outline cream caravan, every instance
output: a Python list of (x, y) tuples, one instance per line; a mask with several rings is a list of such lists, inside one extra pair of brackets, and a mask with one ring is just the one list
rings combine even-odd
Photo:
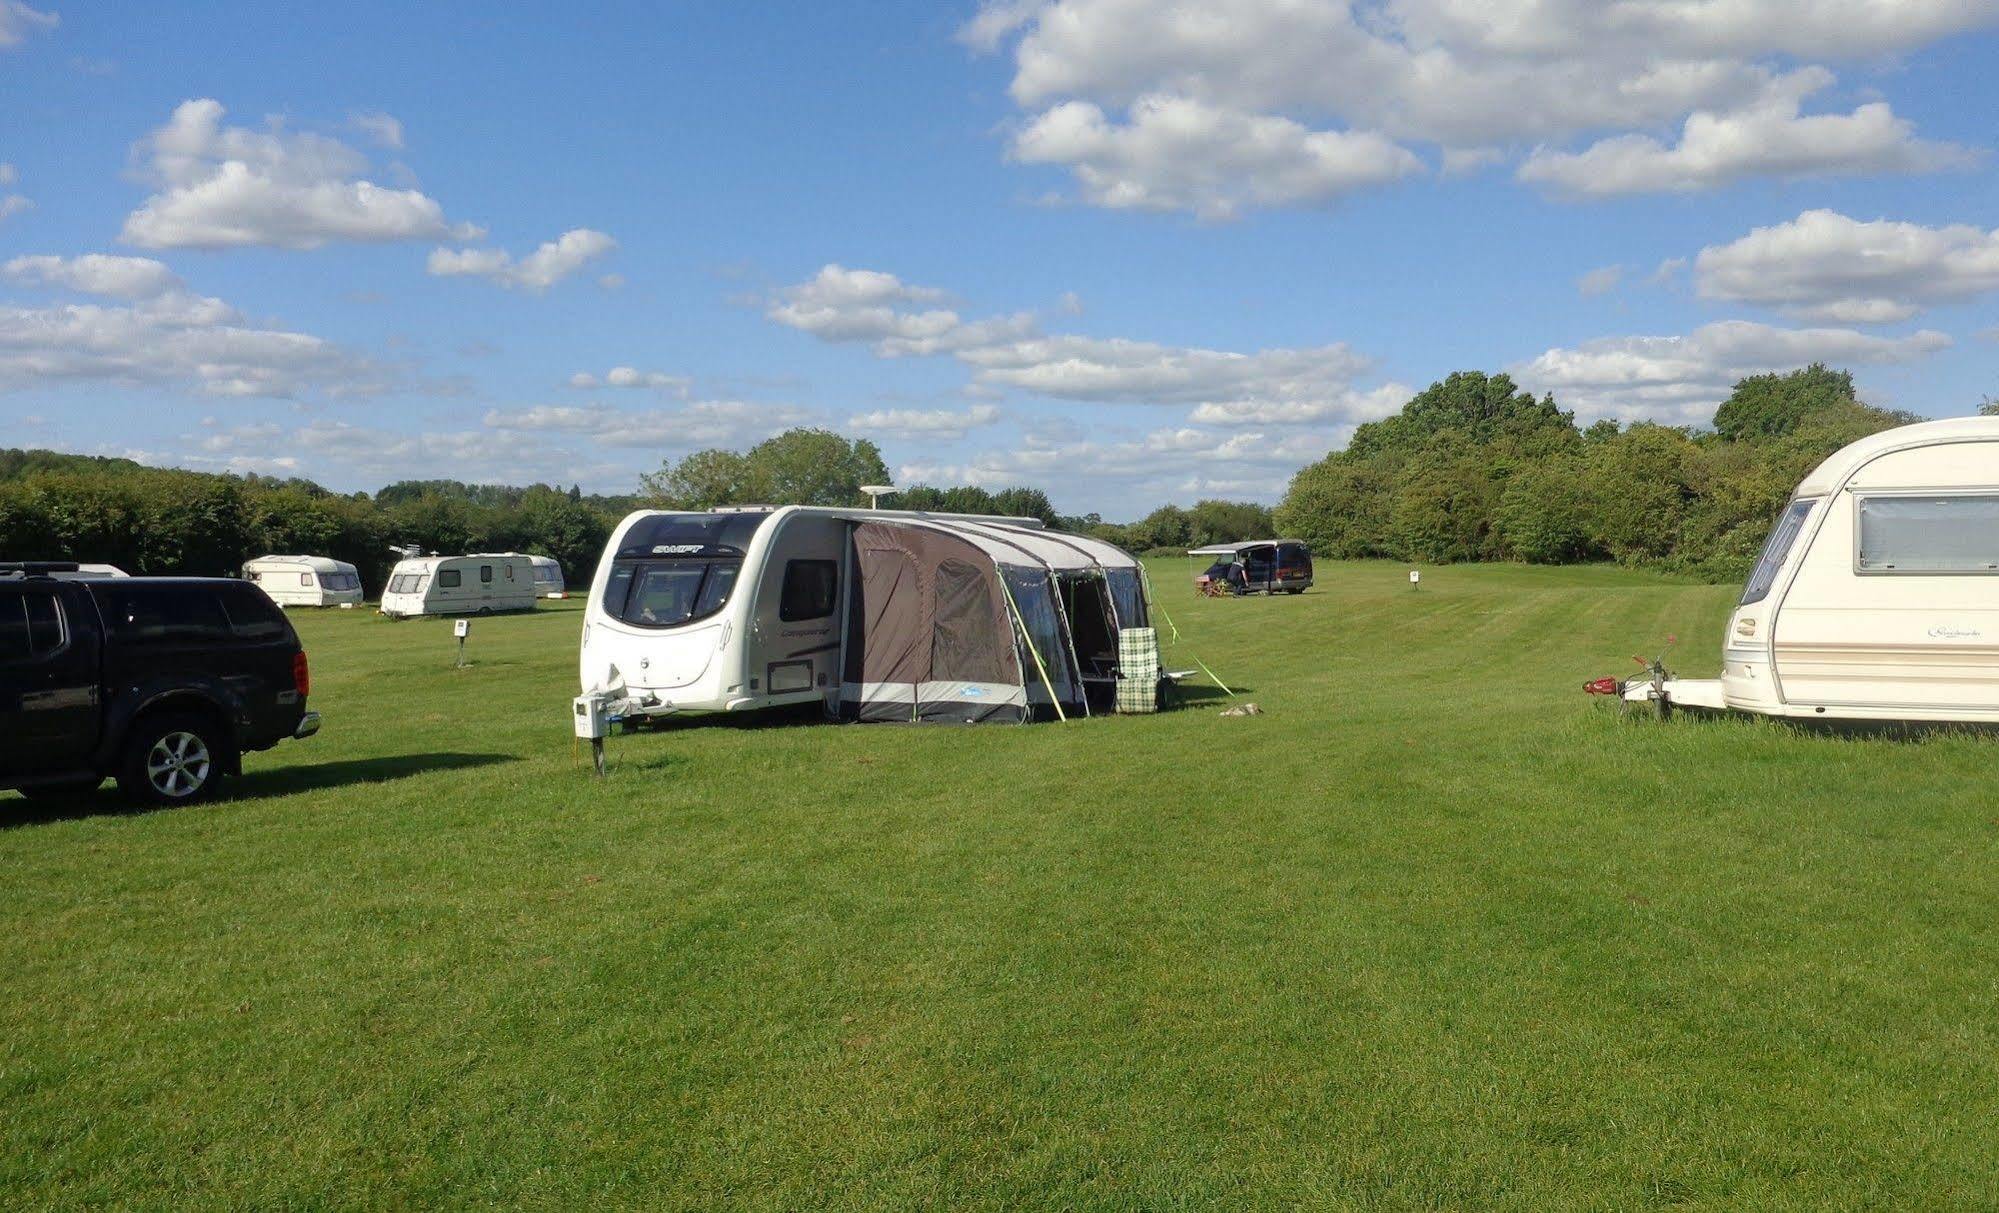
[(358, 571), (354, 565), (324, 557), (297, 555), (267, 555), (246, 562), (242, 567), (243, 577), (257, 584), (279, 606), (323, 607), (360, 604), (363, 592)]
[(380, 601), (380, 613), (395, 618), (431, 615), (481, 615), (532, 610), (537, 602), (533, 572), (526, 556), (500, 555), (435, 556), (406, 558), (395, 565)]
[(473, 558), (492, 557), (503, 557), (527, 562), (532, 568), (536, 597), (551, 599), (562, 599), (566, 597), (564, 577), (560, 563), (552, 557), (511, 552), (501, 553), (472, 553)]
[(867, 721), (1008, 722), (1118, 710), (1120, 704), (1157, 693), (1156, 647), (1138, 652), (1151, 637), (1142, 571), (1132, 556), (1098, 540), (1044, 530), (1036, 519), (789, 506), (691, 513), (639, 512), (615, 530), (591, 585), (580, 654), (581, 695), (574, 704), (579, 735), (596, 738), (609, 718), (658, 717), (685, 712), (729, 712), (819, 702), (832, 717)]
[(1999, 418), (1965, 418), (1906, 426), (1868, 437), (1836, 453), (1804, 480), (1776, 523), (1726, 631), (1720, 680), (1676, 680), (1658, 669), (1621, 687), (1625, 700), (1813, 719), (1903, 722), (1999, 722)]

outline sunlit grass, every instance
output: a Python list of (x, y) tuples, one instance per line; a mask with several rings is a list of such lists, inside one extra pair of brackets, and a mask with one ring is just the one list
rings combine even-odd
[(448, 624), (303, 613), (324, 734), (250, 759), (236, 796), (195, 810), (126, 815), (109, 792), (70, 818), (0, 796), (5, 948), (0, 965), (0, 1188), (8, 1205), (626, 1204), (653, 1207), (1330, 1205), (1529, 1209), (1652, 1205), (1967, 1207), (1999, 1202), (1991, 1156), (1999, 1046), (1999, 741), (1846, 739), (1743, 720), (1626, 721), (1579, 689), (1676, 635), (1689, 673), (1713, 673), (1730, 592), (1613, 570), (1442, 569), (1411, 591), (1399, 566), (1322, 564), (1319, 588), (1301, 598), (1199, 601), (1171, 561), (1154, 578), (1181, 635), (1167, 666), (1200, 658), (1267, 714), (1221, 720), (1219, 691), (1178, 713), (1026, 727), (712, 726), (616, 738), (602, 783), (568, 733), (578, 622), (573, 605), (474, 623), (469, 669), (456, 670)]

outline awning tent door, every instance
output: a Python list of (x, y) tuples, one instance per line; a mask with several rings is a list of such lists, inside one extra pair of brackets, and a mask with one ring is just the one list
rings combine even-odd
[(995, 562), (978, 546), (936, 528), (862, 522), (852, 529), (853, 585), (841, 702), (842, 718), (872, 721), (1022, 721), (1029, 716), (1029, 695), (1010, 611)]

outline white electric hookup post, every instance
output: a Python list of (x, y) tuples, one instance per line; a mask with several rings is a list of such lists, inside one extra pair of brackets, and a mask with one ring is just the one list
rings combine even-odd
[(457, 641), (457, 668), (465, 668), (465, 649), (470, 627), (470, 621), (466, 619), (455, 620), (454, 631)]
[(1420, 572), (1412, 569), (1409, 573), (1409, 581), (1412, 591), (1418, 590), (1420, 582)]
[(590, 740), (595, 774), (600, 777), (605, 776), (605, 736), (608, 730), (608, 706), (604, 695), (587, 694), (574, 698), (573, 703), (575, 733), (578, 738)]

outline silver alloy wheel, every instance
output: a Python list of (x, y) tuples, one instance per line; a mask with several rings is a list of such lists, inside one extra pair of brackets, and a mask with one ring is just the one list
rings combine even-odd
[(146, 765), (148, 778), (153, 788), (162, 796), (171, 799), (184, 799), (202, 790), (211, 775), (212, 762), (208, 747), (199, 735), (179, 729), (160, 738), (149, 751)]

